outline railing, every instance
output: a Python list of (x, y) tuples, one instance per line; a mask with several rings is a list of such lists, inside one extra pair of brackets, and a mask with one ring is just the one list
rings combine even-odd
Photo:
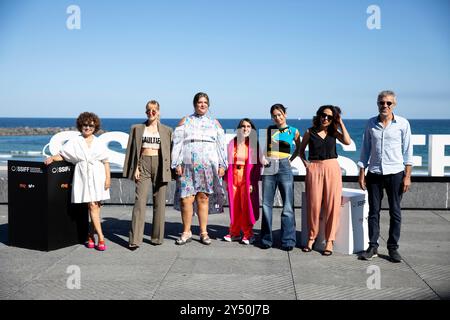
[[(438, 177), (445, 176), (445, 167), (450, 167), (450, 156), (445, 155), (446, 146), (450, 146), (450, 135), (428, 135), (428, 176)], [(78, 131), (64, 131), (56, 134), (51, 138), (48, 144), (43, 147), (42, 154), (46, 156), (57, 154), (64, 143), (69, 139), (80, 134)], [(99, 139), (108, 146), (112, 142), (119, 143), (124, 150), (127, 146), (128, 138), (128, 133), (117, 132), (107, 132), (100, 135)], [(341, 155), (338, 158), (339, 165), (343, 170), (343, 176), (356, 176), (360, 173), (357, 164), (351, 159)], [(109, 149), (109, 159), (114, 171), (114, 166), (119, 167), (116, 170), (120, 171), (123, 165), (125, 154)], [(306, 171), (298, 156), (292, 163), (293, 171), (294, 175), (299, 176), (305, 175)], [(427, 135), (412, 135), (412, 145), (426, 145)], [(352, 141), (350, 145), (346, 146), (341, 144), (344, 152), (356, 152), (356, 144)], [(422, 166), (422, 156), (413, 156), (414, 166)], [(230, 132), (225, 135), (228, 143), (236, 134)], [(264, 148), (264, 140), (262, 133), (259, 139), (262, 148)]]

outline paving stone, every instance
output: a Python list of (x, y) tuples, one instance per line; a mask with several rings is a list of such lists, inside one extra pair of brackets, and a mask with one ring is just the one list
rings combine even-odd
[[(281, 208), (275, 208), (273, 217), (274, 247), (263, 251), (255, 245), (246, 246), (237, 242), (229, 243), (222, 240), (229, 227), (228, 209), (222, 214), (209, 215), (208, 232), (213, 240), (209, 247), (199, 243), (197, 216), (193, 220), (193, 242), (183, 246), (177, 246), (174, 242), (182, 230), (180, 214), (169, 205), (166, 209), (166, 230), (164, 243), (158, 247), (150, 244), (152, 209), (148, 206), (144, 242), (138, 250), (132, 252), (127, 248), (132, 206), (106, 205), (102, 208), (103, 227), (108, 248), (105, 252), (87, 249), (82, 244), (48, 252), (11, 247), (7, 245), (7, 206), (0, 204), (0, 299), (77, 299), (214, 300), (236, 300), (355, 299), (410, 300), (433, 299), (450, 299), (450, 224), (447, 219), (450, 215), (447, 211), (416, 211), (404, 210), (400, 250), (405, 262), (394, 264), (388, 260), (386, 245), (388, 233), (389, 216), (387, 211), (383, 211), (381, 216), (380, 257), (367, 261), (358, 260), (356, 255), (334, 254), (330, 257), (323, 257), (319, 252), (303, 253), (298, 247), (289, 253), (279, 249)], [(67, 269), (71, 266), (80, 267), (80, 289), (68, 289), (67, 284), (74, 274)], [(368, 289), (367, 282), (375, 267), (380, 269), (380, 289)], [(297, 236), (300, 240), (301, 210), (296, 210)], [(254, 227), (257, 238), (260, 231), (260, 219)]]

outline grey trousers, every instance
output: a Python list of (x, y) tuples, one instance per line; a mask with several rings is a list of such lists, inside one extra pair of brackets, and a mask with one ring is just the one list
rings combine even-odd
[(143, 239), (145, 223), (145, 218), (149, 189), (151, 183), (153, 191), (153, 216), (151, 240), (153, 244), (159, 244), (163, 243), (164, 235), (165, 217), (166, 191), (167, 183), (157, 182), (161, 180), (159, 171), (159, 160), (158, 156), (141, 156), (139, 161), (140, 179), (136, 182), (135, 199), (132, 215), (131, 229), (129, 235), (129, 245), (139, 245), (142, 243)]

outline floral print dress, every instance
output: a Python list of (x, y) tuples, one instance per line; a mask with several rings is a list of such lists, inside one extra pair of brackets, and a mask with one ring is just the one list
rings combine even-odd
[[(223, 207), (225, 196), (222, 179), (218, 174), (219, 167), (227, 168), (227, 156), (224, 130), (217, 124), (215, 120), (207, 115), (201, 116), (194, 114), (185, 118), (185, 123), (175, 129), (173, 136), (172, 165), (170, 167), (175, 168), (179, 165), (183, 166), (184, 172), (183, 176), (178, 177), (176, 184), (174, 207), (177, 210), (181, 210), (181, 198), (195, 196), (199, 191), (209, 195), (209, 213), (216, 213), (223, 212)], [(197, 212), (196, 202), (194, 202), (194, 212)]]

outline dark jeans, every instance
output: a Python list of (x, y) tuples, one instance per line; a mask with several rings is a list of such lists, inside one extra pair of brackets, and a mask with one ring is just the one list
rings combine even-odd
[(398, 242), (400, 237), (401, 225), (401, 208), (400, 203), (403, 195), (402, 186), (404, 171), (396, 174), (380, 175), (369, 172), (366, 177), (366, 184), (368, 192), (369, 208), (368, 226), (369, 228), (369, 245), (378, 248), (378, 242), (380, 231), (379, 225), (381, 204), (383, 197), (383, 189), (385, 189), (388, 198), (390, 219), (389, 236), (387, 243), (388, 249), (398, 249)]

